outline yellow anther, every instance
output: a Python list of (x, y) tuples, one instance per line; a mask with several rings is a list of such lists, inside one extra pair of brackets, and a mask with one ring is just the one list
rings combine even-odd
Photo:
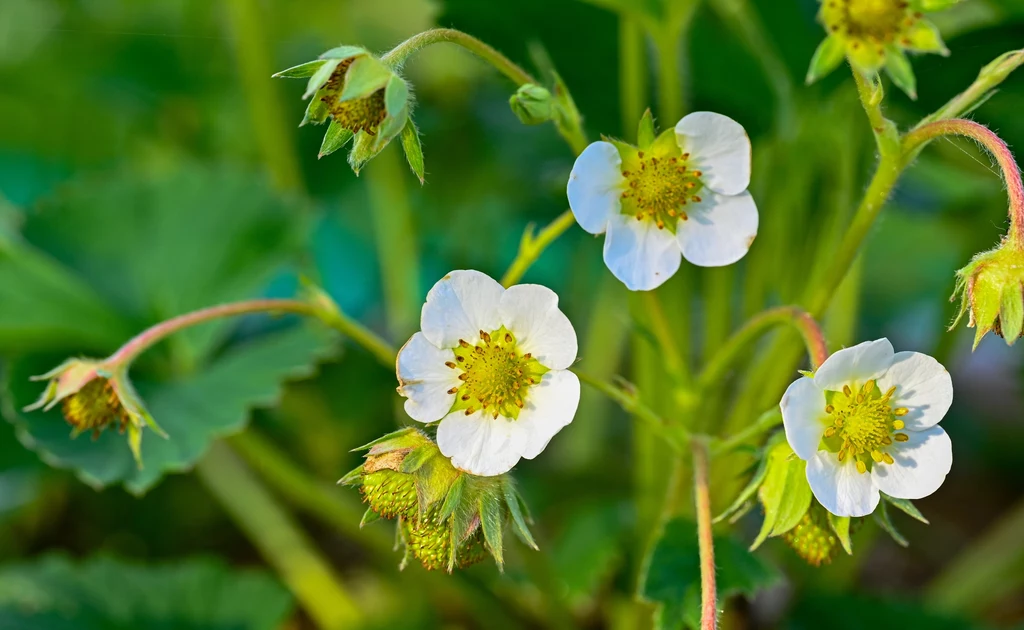
[(906, 415), (909, 411), (909, 409), (904, 407), (902, 407), (894, 410), (894, 415), (899, 416), (897, 417)]
[(474, 408), (471, 406), (465, 410), (465, 415), (467, 416), (472, 415), (473, 411), (474, 413)]
[(841, 448), (838, 454), (838, 461), (843, 462), (848, 452), (846, 447), (842, 448)]
[(447, 361), (446, 363), (445, 361), (445, 365), (450, 368), (453, 369), (457, 367), (456, 363), (451, 361)]
[(480, 332), (480, 336), (486, 343), (490, 343), (491, 339), (490, 335), (486, 332), (482, 330), (478, 332)]
[(892, 397), (896, 390), (896, 386), (893, 386), (889, 388), (885, 394), (885, 398), (888, 399)]
[(450, 389), (446, 392), (450, 395), (455, 394), (458, 392), (458, 387), (454, 387)]
[(856, 468), (858, 472), (862, 474), (866, 473), (867, 469), (866, 464), (862, 461), (857, 459), (856, 464)]
[(470, 344), (464, 340), (463, 339), (459, 339), (459, 343), (460, 347), (465, 348), (469, 348)]
[(866, 382), (862, 388), (862, 392), (865, 394), (868, 394), (872, 392), (875, 386), (875, 380), (871, 379)]
[(513, 339), (511, 335), (512, 334), (506, 333), (505, 337), (505, 341), (506, 343), (510, 343), (514, 340)]
[(874, 461), (877, 462), (881, 462), (883, 459), (883, 453), (880, 451), (876, 449), (871, 452), (871, 456)]
[(905, 423), (901, 420), (895, 420), (892, 424), (894, 430), (901, 430), (905, 427)]
[(852, 391), (849, 385), (844, 385), (843, 388), (843, 393), (848, 397), (852, 396)]
[(829, 414), (833, 413), (835, 409), (833, 405), (830, 404), (825, 407), (825, 412)]
[(894, 458), (889, 454), (884, 452), (883, 456), (883, 460), (886, 464), (890, 464), (890, 465), (894, 463)]
[(892, 444), (892, 440), (890, 437), (886, 436), (882, 438), (882, 444), (885, 445), (890, 445)]
[(900, 433), (896, 433), (898, 434), (895, 434), (894, 439), (898, 442), (906, 442), (909, 440), (909, 436), (905, 434)]
[(824, 430), (824, 437), (829, 438), (833, 437), (834, 436), (836, 432), (836, 428), (832, 426), (829, 427)]

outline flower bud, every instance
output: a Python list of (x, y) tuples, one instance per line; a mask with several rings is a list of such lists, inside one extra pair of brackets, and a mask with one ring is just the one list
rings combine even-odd
[(1006, 242), (995, 249), (979, 254), (972, 259), (969, 264), (957, 272), (957, 279), (952, 301), (959, 296), (961, 301), (960, 311), (950, 327), (955, 327), (964, 314), (968, 314), (967, 326), (976, 328), (974, 348), (989, 330), (1004, 338), (1010, 346), (1021, 336), (1024, 325), (1024, 251)]
[(537, 548), (526, 525), (521, 500), (509, 476), (477, 477), (455, 468), (426, 434), (409, 427), (387, 435), (363, 447), (368, 450), (363, 464), (344, 477), (339, 483), (358, 486), (369, 507), (363, 523), (380, 518), (397, 519), (400, 538), (405, 546), (407, 555), (417, 559), (427, 569), (443, 569), (449, 572), (478, 562), (489, 552), (500, 566), (503, 562), (502, 531), (509, 521), (518, 536), (531, 547)]
[(512, 111), (523, 124), (530, 125), (542, 124), (552, 119), (554, 115), (554, 107), (551, 93), (544, 87), (533, 84), (526, 84), (519, 87), (516, 93), (511, 96), (509, 101)]
[(36, 381), (47, 380), (47, 385), (40, 397), (35, 403), (25, 407), (25, 411), (43, 410), (48, 411), (60, 403), (64, 418), (73, 427), (72, 438), (86, 432), (91, 432), (95, 438), (107, 427), (114, 426), (122, 434), (127, 431), (129, 446), (138, 465), (142, 468), (141, 449), (142, 428), (148, 425), (163, 437), (167, 437), (146, 409), (127, 376), (127, 367), (89, 359), (69, 359), (49, 372), (31, 378)]

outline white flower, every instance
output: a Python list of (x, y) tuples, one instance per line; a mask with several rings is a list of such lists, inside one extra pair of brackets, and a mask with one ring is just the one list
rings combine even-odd
[(806, 477), (815, 497), (826, 509), (838, 516), (860, 517), (872, 513), (880, 500), (880, 491), (900, 499), (920, 499), (937, 491), (952, 466), (952, 448), (947, 434), (937, 425), (948, 411), (953, 397), (950, 374), (933, 357), (915, 352), (895, 352), (886, 338), (837, 351), (810, 377), (804, 377), (791, 384), (780, 402), (787, 440), (797, 455), (807, 461)]
[(651, 290), (661, 285), (678, 270), (682, 256), (695, 265), (710, 267), (733, 264), (745, 255), (758, 232), (758, 208), (747, 190), (751, 169), (751, 146), (743, 127), (729, 117), (710, 112), (696, 112), (683, 117), (673, 129), (666, 130), (648, 146), (639, 148), (620, 142), (598, 141), (588, 146), (576, 160), (566, 188), (570, 206), (581, 228), (593, 234), (607, 233), (604, 248), (604, 261), (613, 274), (631, 290)]
[(478, 271), (453, 271), (435, 284), (429, 292), (421, 313), (421, 332), (415, 333), (400, 351), (397, 360), (398, 392), (406, 398), (405, 411), (415, 420), (426, 423), (441, 421), (437, 431), (437, 445), (456, 467), (476, 475), (491, 476), (508, 472), (522, 457), (532, 459), (541, 453), (556, 433), (573, 420), (579, 401), (580, 385), (577, 376), (566, 369), (576, 360), (577, 340), (573, 325), (558, 308), (558, 296), (545, 286), (519, 285), (506, 289), (490, 277)]

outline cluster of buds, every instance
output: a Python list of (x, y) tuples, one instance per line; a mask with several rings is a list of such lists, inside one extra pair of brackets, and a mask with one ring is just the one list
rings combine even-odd
[(532, 548), (537, 548), (528, 528), (524, 505), (509, 476), (481, 477), (468, 474), (454, 467), (427, 435), (413, 428), (406, 428), (387, 435), (360, 448), (368, 450), (363, 463), (340, 480), (342, 484), (358, 487), (368, 507), (362, 525), (384, 518), (397, 520), (399, 535), (405, 547), (404, 568), (410, 556), (418, 560), (426, 569), (451, 571), (480, 562), (488, 552), (501, 567), (503, 563), (503, 531), (509, 524), (521, 540)]
[(322, 143), (319, 156), (329, 155), (352, 141), (353, 145), (348, 158), (350, 165), (356, 173), (400, 134), (403, 147), (410, 165), (422, 183), (424, 175), (422, 151), (417, 131), (410, 116), (412, 101), (409, 85), (392, 66), (363, 48), (355, 46), (342, 46), (326, 51), (317, 59), (277, 73), (273, 77), (288, 78), (309, 78), (303, 98), (311, 99), (300, 127), (308, 123), (319, 124), (331, 121)]
[(65, 419), (72, 427), (72, 438), (90, 431), (95, 439), (106, 427), (115, 427), (121, 433), (127, 433), (129, 446), (138, 465), (142, 467), (141, 447), (142, 429), (147, 425), (163, 437), (167, 436), (154, 421), (127, 376), (128, 365), (108, 359), (104, 361), (77, 358), (67, 360), (49, 372), (32, 378), (38, 381), (48, 381), (46, 387), (37, 401), (26, 407), (24, 411), (49, 411), (59, 404)]

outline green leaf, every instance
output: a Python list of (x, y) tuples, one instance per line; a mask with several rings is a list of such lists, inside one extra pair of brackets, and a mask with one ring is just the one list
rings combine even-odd
[(358, 46), (344, 45), (330, 49), (320, 55), (320, 59), (331, 59), (344, 60), (355, 56), (369, 53), (365, 48)]
[(785, 628), (800, 629), (855, 630), (873, 629), (982, 630), (988, 627), (975, 621), (942, 616), (931, 608), (927, 608), (907, 597), (889, 600), (849, 592), (837, 593), (811, 591), (805, 593), (787, 613)]
[(895, 85), (898, 87), (912, 99), (916, 99), (917, 95), (916, 90), (916, 79), (911, 65), (909, 60), (904, 52), (898, 48), (891, 46), (887, 48), (885, 58), (885, 68), (886, 72)]
[(650, 108), (647, 108), (644, 113), (638, 125), (637, 137), (638, 147), (641, 149), (647, 149), (654, 142), (656, 135), (653, 117)]
[[(651, 554), (648, 566), (639, 590), (643, 599), (659, 604), (654, 623), (659, 630), (681, 628), (685, 623), (695, 628), (699, 622), (700, 580), (700, 564), (696, 525), (692, 522), (678, 518), (667, 523)], [(714, 540), (717, 587), (721, 603), (736, 593), (751, 597), (758, 591), (774, 583), (779, 577), (778, 571), (751, 553), (736, 539), (722, 536)]]
[(187, 630), (276, 630), (290, 617), (293, 607), (291, 594), (264, 572), (232, 570), (221, 562), (210, 559), (191, 559), (179, 563), (146, 566), (105, 557), (75, 563), (63, 556), (49, 556), (31, 563), (10, 565), (0, 568), (0, 627), (40, 630), (125, 630), (137, 628)]
[(850, 517), (839, 517), (828, 512), (828, 521), (830, 526), (847, 554), (852, 555), (852, 543), (850, 537), (850, 525), (851, 521)]
[(411, 117), (403, 128), (401, 135), (401, 143), (408, 163), (410, 167), (419, 180), (422, 185), (425, 181), (425, 163), (418, 131)]
[(315, 60), (300, 64), (274, 74), (272, 78), (304, 78), (313, 76), (320, 67), (324, 65), (325, 60)]
[(806, 513), (811, 504), (812, 493), (806, 478), (806, 462), (796, 457), (787, 441), (783, 440), (769, 451), (767, 473), (758, 494), (764, 510), (765, 518), (759, 535), (751, 546), (752, 551), (770, 536), (779, 536), (796, 526)]
[(882, 493), (881, 496), (883, 500), (917, 520), (925, 524), (930, 524), (930, 523), (913, 504), (909, 499), (898, 499)]
[(52, 466), (73, 469), (83, 481), (97, 488), (120, 483), (135, 494), (143, 494), (156, 483), (164, 473), (186, 471), (205, 453), (212, 440), (241, 431), (246, 426), (251, 408), (271, 406), (279, 397), (283, 380), (311, 375), (313, 363), (325, 356), (329, 347), (324, 333), (302, 328), (270, 335), (239, 345), (205, 367), (187, 376), (160, 382), (137, 379), (137, 386), (150, 411), (169, 436), (166, 440), (151, 434), (142, 444), (143, 469), (139, 470), (133, 461), (124, 437), (109, 429), (93, 440), (85, 436), (73, 440), (69, 436), (69, 428), (58, 410), (28, 412), (18, 411), (36, 397), (41, 383), (29, 383), (28, 376), (53, 363), (53, 358), (35, 357), (13, 363), (5, 381), (11, 403), (5, 406), (5, 414), (17, 427), (19, 439)]
[(888, 514), (886, 502), (882, 501), (879, 505), (879, 509), (874, 512), (874, 518), (881, 528), (898, 544), (903, 547), (908, 547), (909, 543), (904, 536), (902, 536), (892, 523)]
[(840, 38), (829, 35), (821, 43), (816, 50), (810, 63), (805, 80), (807, 84), (811, 84), (832, 72), (846, 57), (845, 45)]
[(321, 147), (318, 154), (318, 159), (331, 154), (344, 146), (353, 138), (354, 134), (352, 131), (344, 128), (334, 120), (332, 120), (323, 139)]
[(767, 474), (769, 458), (768, 456), (762, 456), (757, 469), (747, 486), (743, 489), (734, 501), (725, 511), (714, 518), (713, 522), (717, 523), (735, 516), (741, 516), (750, 510), (751, 504), (751, 500), (762, 484)]

